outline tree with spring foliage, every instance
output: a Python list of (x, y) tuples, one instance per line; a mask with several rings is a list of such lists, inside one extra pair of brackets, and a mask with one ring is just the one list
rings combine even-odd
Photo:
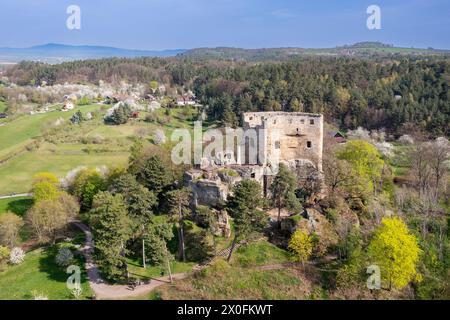
[(81, 207), (82, 212), (86, 212), (91, 209), (94, 196), (101, 191), (106, 191), (106, 182), (104, 178), (101, 173), (94, 169), (83, 169), (77, 173), (74, 181), (69, 189), (72, 194), (76, 196), (79, 200)]
[(400, 218), (395, 217), (391, 218), (383, 218), (381, 225), (376, 231), (368, 247), (368, 254), (374, 264), (380, 267), (382, 279), (386, 282), (389, 290), (393, 288), (398, 289), (402, 289), (409, 283), (415, 279), (420, 278), (417, 269), (417, 264), (419, 261), (421, 250), (419, 247), (417, 238), (409, 231), (405, 223)]
[(313, 237), (306, 232), (299, 229), (295, 231), (291, 238), (289, 242), (289, 249), (294, 253), (295, 259), (301, 262), (304, 268), (305, 262), (311, 257), (314, 247)]
[(10, 212), (7, 212), (0, 215), (0, 245), (3, 245), (12, 248), (16, 245), (17, 239), (19, 235), (19, 231), (23, 224), (23, 219), (15, 214)]
[(349, 187), (354, 196), (364, 198), (366, 194), (376, 192), (382, 180), (383, 168), (385, 164), (378, 150), (371, 144), (362, 140), (353, 140), (346, 143), (342, 150), (338, 151), (337, 158), (343, 160), (350, 164), (350, 168), (351, 170), (350, 175), (359, 179), (355, 179), (355, 184)]
[(52, 200), (57, 198), (59, 194), (58, 186), (59, 182), (57, 177), (51, 173), (46, 172), (42, 172), (35, 175), (33, 180), (32, 187), (32, 192), (36, 202), (47, 200)]
[(71, 220), (79, 213), (79, 207), (75, 198), (62, 191), (57, 198), (52, 200), (42, 200), (38, 202), (27, 212), (26, 219), (39, 242), (44, 243), (51, 242), (53, 245), (56, 241), (57, 237), (61, 235), (68, 225)]

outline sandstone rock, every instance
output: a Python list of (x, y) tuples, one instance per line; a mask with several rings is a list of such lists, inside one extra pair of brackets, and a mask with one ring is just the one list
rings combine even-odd
[(230, 219), (226, 211), (222, 210), (223, 211), (218, 211), (214, 210), (216, 221), (212, 227), (212, 231), (215, 236), (224, 237), (230, 238), (231, 234), (231, 230)]

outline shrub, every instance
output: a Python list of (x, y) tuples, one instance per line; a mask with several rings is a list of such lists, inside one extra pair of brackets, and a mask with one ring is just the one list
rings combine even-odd
[(166, 139), (166, 137), (164, 133), (165, 132), (160, 129), (157, 129), (154, 134), (153, 139), (153, 141), (156, 145), (160, 145), (165, 143)]
[(10, 260), (9, 258), (10, 263), (16, 265), (20, 264), (24, 261), (25, 255), (24, 251), (21, 248), (17, 247), (15, 248), (13, 248), (10, 253)]
[(48, 300), (48, 298), (44, 293), (40, 292), (36, 291), (38, 290), (33, 290), (32, 293), (31, 293), (35, 301), (36, 300)]
[(22, 218), (11, 212), (6, 212), (0, 216), (0, 244), (5, 245), (10, 247), (14, 247), (16, 243), (19, 233), (20, 228), (23, 226), (23, 222)]
[(312, 236), (305, 232), (298, 229), (292, 236), (289, 242), (289, 249), (294, 253), (295, 259), (303, 263), (303, 264), (309, 259), (313, 252), (314, 246), (314, 240)]
[(0, 266), (1, 266), (7, 263), (9, 259), (10, 255), (10, 252), (9, 248), (2, 246), (0, 246)]
[(403, 145), (412, 145), (414, 144), (414, 140), (411, 136), (407, 135), (402, 135), (398, 140), (398, 142), (402, 144)]
[(70, 292), (73, 297), (78, 300), (81, 297), (82, 293), (82, 288), (78, 286), (74, 288), (70, 291)]
[(59, 250), (57, 255), (56, 256), (55, 261), (58, 266), (65, 267), (70, 265), (74, 257), (70, 249), (65, 247)]
[(157, 116), (155, 114), (151, 113), (152, 114), (148, 114), (145, 118), (144, 121), (149, 123), (153, 123), (157, 121)]

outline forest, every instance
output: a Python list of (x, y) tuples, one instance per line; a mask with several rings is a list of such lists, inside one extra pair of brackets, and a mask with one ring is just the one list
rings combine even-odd
[(98, 84), (99, 80), (114, 83), (125, 81), (131, 83), (149, 83), (155, 80), (179, 90), (193, 90), (201, 102), (209, 106), (208, 113), (212, 119), (230, 125), (238, 125), (242, 113), (248, 111), (299, 111), (324, 113), (327, 121), (334, 124), (344, 131), (354, 129), (361, 126), (370, 130), (383, 128), (397, 137), (412, 130), (427, 137), (448, 136), (450, 119), (449, 86), (450, 78), (448, 57), (430, 57), (426, 58), (410, 57), (367, 59), (340, 57), (306, 57), (289, 59), (285, 61), (252, 62), (217, 59), (162, 58), (109, 59), (78, 61), (54, 65), (32, 62), (23, 62), (7, 70), (4, 74), (13, 82), (23, 86), (34, 86), (44, 83), (50, 84), (77, 83)]

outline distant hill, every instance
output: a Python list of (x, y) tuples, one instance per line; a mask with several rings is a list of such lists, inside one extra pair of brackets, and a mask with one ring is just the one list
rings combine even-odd
[(253, 61), (276, 60), (283, 60), (299, 56), (309, 56), (313, 55), (322, 56), (345, 56), (368, 57), (378, 57), (398, 55), (414, 55), (418, 56), (431, 55), (446, 55), (450, 56), (450, 50), (441, 50), (429, 48), (428, 49), (395, 47), (391, 45), (378, 42), (360, 42), (350, 45), (346, 45), (333, 48), (276, 48), (254, 49), (248, 49), (224, 47), (210, 48), (201, 48), (188, 50), (179, 54), (178, 57), (187, 57), (195, 59), (215, 59), (238, 60)]
[(18, 62), (24, 60), (43, 61), (41, 62), (56, 63), (77, 60), (95, 59), (115, 57), (123, 57), (127, 58), (140, 57), (166, 57), (175, 56), (185, 51), (186, 50), (169, 50), (159, 51), (133, 50), (110, 47), (98, 46), (76, 46), (57, 44), (52, 44), (48, 44), (26, 48), (0, 48), (0, 62)]
[(404, 48), (396, 47), (378, 42), (360, 42), (354, 44), (331, 48), (274, 48), (248, 49), (224, 47), (210, 48), (199, 48), (188, 50), (165, 50), (161, 51), (135, 50), (101, 46), (76, 46), (50, 43), (44, 45), (27, 48), (0, 48), (0, 64), (16, 63), (25, 60), (38, 61), (50, 63), (57, 63), (78, 60), (96, 59), (118, 57), (126, 58), (145, 57), (173, 57), (197, 59), (218, 59), (242, 61), (266, 61), (275, 60), (280, 61), (300, 56), (336, 56), (375, 57), (381, 57), (399, 55), (413, 55), (417, 56), (432, 55), (446, 55), (450, 56), (450, 50)]

